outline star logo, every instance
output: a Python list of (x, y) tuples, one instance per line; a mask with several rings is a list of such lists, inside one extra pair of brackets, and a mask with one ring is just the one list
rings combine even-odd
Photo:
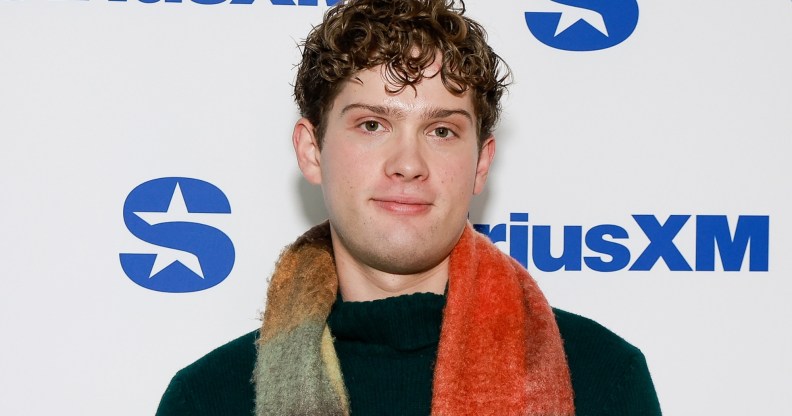
[[(134, 212), (134, 214), (150, 225), (155, 225), (168, 222), (200, 222), (208, 214), (191, 214), (187, 209), (181, 190), (180, 186), (177, 182), (168, 207), (167, 212)], [(165, 247), (161, 247), (156, 255), (155, 261), (149, 276), (150, 279), (161, 271), (175, 262), (179, 262), (203, 279), (204, 275), (198, 257), (191, 253), (184, 251)]]
[(526, 23), (531, 33), (541, 42), (556, 49), (572, 51), (590, 51), (609, 48), (623, 42), (633, 33), (638, 21), (638, 6), (636, 0), (531, 0), (526, 2), (529, 10), (525, 14)]
[(556, 2), (552, 0), (539, 0), (532, 2), (531, 12), (548, 13), (560, 13), (560, 18), (553, 36), (557, 36), (564, 32), (578, 22), (582, 21), (588, 24), (604, 35), (608, 37), (608, 31), (602, 14), (594, 10), (582, 7), (572, 6)]
[(122, 267), (129, 278), (139, 285), (149, 289), (165, 292), (192, 292), (207, 289), (216, 285), (227, 277), (233, 266), (235, 255), (233, 244), (227, 235), (218, 228), (211, 225), (229, 217), (222, 214), (231, 214), (229, 201), (219, 188), (207, 182), (196, 179), (171, 177), (152, 180), (139, 185), (129, 195), (124, 205), (124, 221), (131, 233), (140, 240), (157, 248), (153, 250), (143, 248), (137, 253), (120, 253)]

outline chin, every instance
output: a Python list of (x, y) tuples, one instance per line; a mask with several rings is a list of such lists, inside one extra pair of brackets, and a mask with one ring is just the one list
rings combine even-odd
[(451, 250), (441, 250), (436, 248), (432, 250), (413, 243), (409, 245), (391, 245), (386, 251), (373, 253), (371, 251), (364, 256), (369, 258), (369, 265), (379, 270), (387, 273), (403, 275), (422, 273), (432, 269), (442, 262), (449, 255)]
[(403, 261), (384, 262), (376, 267), (377, 269), (390, 274), (397, 275), (413, 275), (422, 273), (430, 270), (442, 262), (442, 258), (438, 261), (421, 261), (422, 259), (409, 258), (404, 258)]

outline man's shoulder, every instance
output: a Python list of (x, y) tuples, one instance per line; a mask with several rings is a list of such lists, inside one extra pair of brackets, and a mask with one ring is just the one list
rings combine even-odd
[(579, 415), (660, 415), (660, 408), (646, 360), (640, 349), (634, 346), (616, 334), (593, 320), (554, 307), (553, 311), (563, 340), (575, 394), (575, 404)]
[[(259, 330), (254, 330), (239, 337), (213, 350), (178, 372), (181, 377), (190, 378), (194, 376), (218, 375), (240, 367), (244, 368), (251, 367), (255, 361), (256, 349), (255, 345), (258, 338)], [(250, 373), (247, 376), (249, 379)]]
[(258, 330), (248, 333), (217, 348), (176, 373), (162, 397), (156, 416), (215, 415), (250, 415), (253, 407), (254, 395), (252, 377), (255, 361)]
[(611, 353), (625, 356), (640, 355), (642, 354), (640, 350), (607, 328), (593, 320), (561, 309), (553, 308), (557, 323), (563, 340), (567, 348), (577, 349), (580, 348), (600, 350), (607, 350)]
[(631, 344), (615, 333), (591, 319), (559, 309), (553, 309), (562, 339), (570, 368), (573, 372), (573, 377), (590, 376), (602, 377), (606, 375), (614, 376), (626, 366), (630, 366), (635, 361), (644, 362), (644, 357), (640, 349)]

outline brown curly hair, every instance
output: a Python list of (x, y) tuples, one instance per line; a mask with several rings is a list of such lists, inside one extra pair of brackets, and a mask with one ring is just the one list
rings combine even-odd
[(312, 29), (302, 46), (302, 56), (294, 87), (294, 95), (302, 116), (308, 119), (317, 129), (316, 133), (321, 147), (326, 126), (324, 117), (345, 81), (361, 70), (383, 65), (385, 78), (394, 88), (388, 92), (399, 92), (408, 86), (414, 88), (423, 78), (422, 71), (434, 62), (438, 53), (442, 56), (441, 80), (449, 92), (459, 95), (470, 89), (478, 122), (478, 145), (492, 133), (500, 114), (500, 99), (511, 77), (508, 66), (486, 42), (486, 32), (478, 23), (464, 16), (465, 8), (463, 1), (443, 0), (351, 0), (340, 4), (327, 11), (321, 24)]

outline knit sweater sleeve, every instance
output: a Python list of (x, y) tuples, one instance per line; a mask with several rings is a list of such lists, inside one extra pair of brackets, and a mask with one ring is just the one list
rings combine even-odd
[(167, 388), (162, 397), (155, 416), (181, 416), (196, 415), (197, 412), (193, 405), (194, 401), (190, 399), (190, 393), (185, 381), (181, 378), (181, 373), (177, 373), (173, 378)]
[(606, 414), (613, 415), (648, 416), (661, 416), (660, 406), (645, 358), (642, 352), (638, 351), (626, 361), (622, 374), (614, 380), (613, 388), (604, 406)]
[(163, 395), (155, 416), (252, 416), (254, 407), (254, 388), (251, 380), (256, 356), (255, 342), (258, 336), (258, 331), (253, 331), (218, 348), (176, 373)]
[(559, 309), (554, 310), (563, 340), (572, 379), (577, 416), (661, 416), (661, 410), (645, 357), (640, 350), (606, 328), (591, 320)]

